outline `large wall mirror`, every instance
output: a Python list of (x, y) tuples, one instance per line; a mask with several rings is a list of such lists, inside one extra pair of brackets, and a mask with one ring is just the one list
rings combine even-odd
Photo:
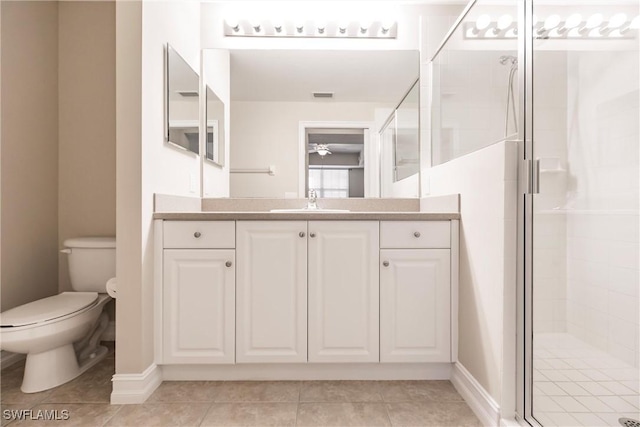
[(176, 50), (167, 44), (166, 53), (166, 119), (166, 141), (176, 146), (199, 155), (199, 76)]
[[(230, 197), (305, 197), (311, 187), (326, 197), (381, 197), (383, 169), (395, 167), (393, 158), (381, 159), (384, 140), (379, 133), (389, 115), (393, 113), (419, 76), (419, 53), (414, 50), (333, 51), (329, 50), (264, 50), (230, 50), (231, 86), (230, 149)], [(392, 149), (407, 162), (413, 161), (413, 155), (406, 154), (410, 142)], [(415, 125), (407, 126), (417, 131), (417, 113)]]
[(206, 125), (207, 133), (206, 142), (205, 159), (214, 163), (220, 166), (224, 166), (225, 152), (224, 153), (225, 143), (225, 126), (224, 103), (207, 84), (205, 93), (206, 99)]

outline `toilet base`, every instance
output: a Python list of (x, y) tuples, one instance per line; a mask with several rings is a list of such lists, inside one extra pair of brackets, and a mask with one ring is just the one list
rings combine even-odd
[(73, 344), (69, 344), (64, 346), (40, 353), (35, 354), (31, 353), (27, 355), (21, 391), (25, 393), (33, 393), (42, 391), (56, 387), (72, 380), (105, 358), (108, 352), (107, 348), (103, 346), (98, 346), (92, 356), (86, 359), (84, 363), (79, 366)]

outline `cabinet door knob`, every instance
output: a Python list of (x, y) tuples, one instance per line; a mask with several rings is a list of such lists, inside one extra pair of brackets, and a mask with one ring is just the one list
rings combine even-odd
[(418, 238), (421, 236), (421, 233), (417, 231), (415, 233), (414, 231), (414, 235), (417, 239)]
[(299, 232), (299, 237), (303, 238), (304, 236), (305, 238), (305, 233), (303, 232)]
[(317, 237), (316, 236), (316, 234), (312, 232), (311, 234), (310, 232), (310, 237), (313, 238)]
[(226, 267), (230, 267), (232, 266), (232, 262), (230, 261), (226, 261), (225, 264)]
[(388, 267), (389, 265), (389, 261), (383, 261), (383, 265), (384, 267)]
[(197, 230), (194, 234), (195, 239), (196, 238), (200, 238), (201, 237), (201, 233), (198, 231)]

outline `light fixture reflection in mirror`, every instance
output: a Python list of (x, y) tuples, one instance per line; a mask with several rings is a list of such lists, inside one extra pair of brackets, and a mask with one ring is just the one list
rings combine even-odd
[(199, 154), (199, 76), (191, 67), (171, 46), (167, 44), (166, 55), (167, 76), (166, 97), (166, 140), (173, 145), (187, 151)]

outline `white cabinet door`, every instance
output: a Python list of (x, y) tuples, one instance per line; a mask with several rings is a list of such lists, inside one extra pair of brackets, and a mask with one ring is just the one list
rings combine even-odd
[(178, 249), (164, 250), (163, 293), (163, 358), (165, 363), (234, 363), (234, 345), (235, 315), (234, 311), (235, 291), (235, 250)]
[(309, 362), (379, 362), (379, 223), (375, 221), (309, 221)]
[(237, 300), (236, 361), (249, 363), (276, 362), (307, 362), (307, 225), (306, 221), (237, 221), (236, 247), (238, 260), (237, 269)]
[(381, 362), (451, 362), (450, 341), (450, 249), (388, 249), (380, 251), (380, 292)]

